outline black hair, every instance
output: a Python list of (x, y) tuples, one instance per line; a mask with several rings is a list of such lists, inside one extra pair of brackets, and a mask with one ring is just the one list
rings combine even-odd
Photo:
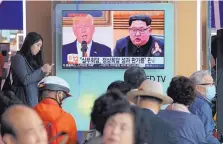
[(128, 101), (123, 94), (119, 91), (115, 90), (111, 90), (100, 96), (94, 103), (94, 105), (91, 114), (91, 120), (97, 130), (102, 134), (103, 134), (104, 127), (106, 122), (109, 117), (117, 113), (131, 112), (130, 111), (130, 105)]
[(6, 120), (3, 118), (1, 118), (1, 133), (2, 137), (6, 134), (10, 134), (14, 136), (15, 138), (16, 134), (15, 131), (13, 129), (12, 124), (10, 124), (8, 120)]
[(144, 125), (149, 123), (144, 120), (144, 115), (142, 115), (141, 110), (140, 108), (135, 106), (131, 106), (125, 96), (119, 91), (115, 90), (111, 90), (100, 96), (95, 102), (92, 110), (91, 117), (92, 122), (95, 126), (97, 131), (98, 130), (103, 136), (103, 132), (105, 124), (109, 117), (113, 116), (119, 113), (127, 113), (131, 114), (134, 118), (134, 138), (135, 144), (144, 144), (147, 142), (145, 138), (145, 136), (149, 134), (147, 130), (141, 128), (146, 126)]
[(130, 85), (131, 87), (131, 89), (135, 89), (139, 87), (143, 81), (145, 81), (147, 78), (146, 74), (143, 68), (139, 67), (131, 67), (127, 69), (124, 74), (124, 81)]
[(129, 20), (129, 26), (131, 26), (132, 22), (138, 20), (140, 20), (146, 22), (147, 27), (149, 25), (151, 25), (152, 19), (147, 15), (134, 15), (130, 17)]
[(110, 84), (107, 89), (107, 91), (114, 89), (118, 89), (119, 90), (125, 95), (131, 90), (131, 88), (129, 84), (124, 81), (118, 80), (119, 81), (115, 81)]
[(43, 66), (42, 47), (41, 49), (38, 53), (38, 54), (34, 56), (33, 54), (32, 56), (31, 50), (31, 46), (41, 40), (42, 42), (43, 40), (43, 38), (38, 33), (34, 32), (31, 32), (27, 34), (23, 44), (19, 52), (21, 54), (26, 58), (29, 63), (35, 70)]
[(195, 86), (193, 82), (188, 78), (183, 76), (177, 76), (172, 79), (168, 88), (167, 91), (168, 96), (169, 96), (173, 99), (174, 103), (177, 103), (182, 104), (186, 106), (188, 106), (193, 103), (196, 97)]

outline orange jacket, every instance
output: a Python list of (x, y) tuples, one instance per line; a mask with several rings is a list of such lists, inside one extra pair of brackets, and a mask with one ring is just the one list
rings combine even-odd
[[(69, 142), (68, 140), (67, 144), (76, 144), (77, 140), (77, 132), (76, 123), (74, 119), (70, 114), (66, 112), (61, 108), (56, 100), (49, 98), (45, 98), (47, 99), (42, 100), (39, 104), (34, 107), (34, 109), (39, 115), (43, 121), (45, 125), (50, 122), (55, 122), (55, 126), (56, 128), (57, 134), (61, 132), (66, 132), (69, 136)], [(50, 140), (52, 137), (47, 138)], [(59, 139), (59, 143), (61, 140), (62, 139)]]

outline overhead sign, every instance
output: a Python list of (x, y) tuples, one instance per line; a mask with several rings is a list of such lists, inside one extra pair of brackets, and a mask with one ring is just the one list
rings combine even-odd
[(217, 1), (211, 1), (211, 7), (210, 5), (211, 10), (210, 13), (211, 11), (210, 17), (211, 15), (211, 28), (216, 28), (216, 26), (215, 21), (216, 23), (215, 16), (215, 8), (214, 3), (218, 2), (219, 8), (219, 12), (220, 26), (222, 29), (223, 25), (223, 1), (219, 1), (221, 0)]
[(18, 1), (12, 1), (0, 0), (0, 30), (23, 30), (23, 2), (22, 0)]

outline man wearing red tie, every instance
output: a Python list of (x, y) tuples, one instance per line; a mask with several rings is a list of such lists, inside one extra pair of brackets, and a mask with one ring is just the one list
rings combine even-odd
[[(95, 30), (94, 21), (92, 16), (88, 14), (80, 14), (82, 15), (78, 15), (73, 18), (73, 32), (76, 37), (76, 39), (74, 42), (64, 45), (63, 46), (62, 51), (63, 55), (62, 53), (63, 64), (67, 64), (68, 63), (67, 56), (69, 54), (77, 54), (79, 58), (80, 57), (84, 56), (85, 57), (110, 57), (111, 55), (111, 50), (108, 46), (95, 42), (92, 40)], [(84, 45), (85, 47), (82, 46)], [(84, 49), (85, 51), (82, 50)]]

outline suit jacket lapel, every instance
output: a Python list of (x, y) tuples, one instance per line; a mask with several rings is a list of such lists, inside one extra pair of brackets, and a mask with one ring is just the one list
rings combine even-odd
[(78, 55), (77, 44), (77, 40), (75, 40), (73, 44), (75, 45), (73, 45), (74, 49), (74, 53), (77, 53)]
[(90, 52), (90, 56), (98, 56), (98, 51), (96, 45), (95, 47), (95, 43), (96, 42), (92, 41), (91, 51)]

